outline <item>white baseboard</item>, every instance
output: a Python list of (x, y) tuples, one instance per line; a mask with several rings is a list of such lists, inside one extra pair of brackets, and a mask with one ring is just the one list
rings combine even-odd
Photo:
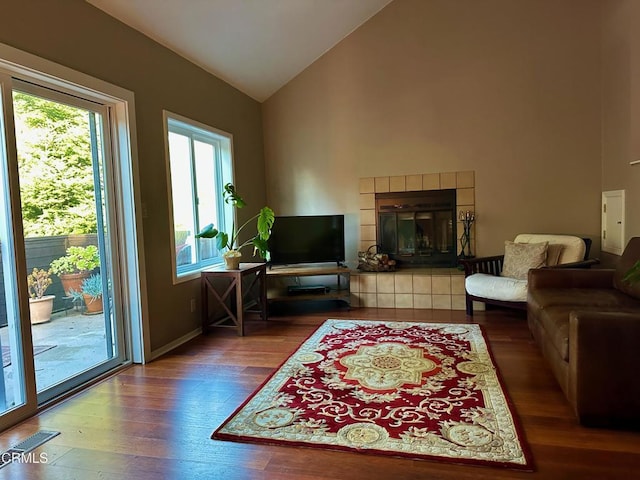
[(152, 351), (150, 356), (150, 360), (152, 361), (178, 347), (196, 337), (202, 334), (202, 328), (200, 327), (177, 339), (172, 342)]

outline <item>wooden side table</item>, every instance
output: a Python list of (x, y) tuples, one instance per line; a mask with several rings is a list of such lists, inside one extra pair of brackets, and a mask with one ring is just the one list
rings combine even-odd
[[(228, 270), (222, 265), (217, 265), (201, 271), (201, 283), (202, 309), (201, 313), (203, 333), (207, 332), (210, 327), (219, 327), (236, 328), (239, 336), (244, 336), (244, 313), (251, 311), (258, 311), (263, 320), (267, 320), (266, 283), (266, 263), (241, 263), (238, 270)], [(215, 305), (220, 307), (228, 314), (221, 319), (211, 320), (209, 313), (209, 296), (215, 301)], [(255, 305), (259, 308), (256, 310), (248, 310)], [(256, 284), (258, 289), (257, 296), (255, 292)]]

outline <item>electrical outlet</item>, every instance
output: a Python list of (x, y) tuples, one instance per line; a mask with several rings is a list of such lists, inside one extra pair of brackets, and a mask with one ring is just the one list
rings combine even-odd
[(190, 302), (190, 309), (191, 313), (194, 313), (196, 310), (196, 299), (194, 298), (192, 298)]

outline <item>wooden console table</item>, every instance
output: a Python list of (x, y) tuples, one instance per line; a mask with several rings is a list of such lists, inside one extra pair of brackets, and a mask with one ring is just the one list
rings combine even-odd
[(350, 269), (346, 267), (330, 265), (312, 266), (303, 266), (278, 267), (274, 267), (267, 270), (267, 279), (295, 279), (299, 277), (329, 277), (328, 285), (322, 284), (326, 288), (314, 293), (299, 293), (293, 294), (285, 289), (279, 288), (274, 288), (272, 284), (268, 286), (267, 299), (268, 303), (277, 302), (308, 301), (329, 300), (340, 300), (350, 307)]
[[(244, 312), (257, 311), (263, 320), (267, 320), (266, 283), (266, 263), (241, 263), (238, 270), (228, 270), (222, 265), (217, 265), (206, 269), (201, 272), (202, 318), (202, 325), (203, 333), (207, 332), (210, 327), (219, 327), (236, 328), (239, 336), (244, 336)], [(211, 320), (209, 312), (209, 299), (210, 295), (216, 301), (214, 305), (222, 307), (227, 315), (222, 318)], [(258, 310), (248, 310), (254, 306), (258, 306)], [(255, 287), (257, 283), (258, 295), (255, 294)]]

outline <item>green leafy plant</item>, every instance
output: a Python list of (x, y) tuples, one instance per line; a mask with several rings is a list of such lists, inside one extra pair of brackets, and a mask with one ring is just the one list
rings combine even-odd
[(32, 273), (27, 276), (28, 288), (30, 297), (33, 298), (39, 299), (43, 297), (47, 289), (52, 283), (50, 276), (52, 271), (34, 268)]
[(628, 270), (622, 280), (630, 284), (634, 284), (640, 282), (640, 259)]
[(86, 271), (90, 271), (100, 266), (100, 261), (98, 249), (95, 245), (90, 245), (85, 247), (73, 246), (67, 248), (66, 255), (51, 262), (51, 272), (57, 275), (66, 274), (78, 273)]
[[(196, 238), (215, 238), (217, 247), (221, 250), (228, 249), (222, 256), (239, 256), (239, 250), (249, 245), (254, 245), (254, 255), (257, 251), (263, 259), (269, 260), (270, 256), (269, 254), (267, 241), (271, 234), (271, 230), (275, 220), (275, 215), (272, 209), (265, 205), (258, 213), (245, 222), (237, 230), (233, 222), (230, 232), (223, 232), (216, 229), (213, 224), (206, 225), (196, 236)], [(224, 186), (223, 197), (225, 203), (231, 205), (235, 208), (243, 208), (247, 205), (235, 189), (234, 185), (228, 183)], [(257, 219), (257, 234), (238, 246), (238, 237), (241, 231), (251, 222)]]

